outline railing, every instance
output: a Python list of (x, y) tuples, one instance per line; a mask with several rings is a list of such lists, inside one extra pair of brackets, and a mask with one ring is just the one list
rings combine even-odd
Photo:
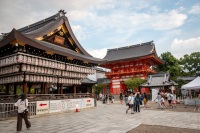
[(105, 76), (106, 75), (107, 76), (116, 75), (120, 75), (134, 73), (146, 72), (150, 72), (155, 73), (155, 70), (151, 69), (141, 69), (139, 70), (131, 70), (120, 72), (106, 72)]
[[(0, 103), (0, 120), (4, 120), (10, 118), (8, 117), (12, 117), (17, 116), (17, 109), (14, 105), (14, 103)], [(36, 114), (36, 102), (29, 102), (29, 116), (37, 115)]]
[[(56, 100), (67, 99), (82, 98), (87, 98), (91, 97), (91, 94), (89, 93), (72, 93), (68, 94), (27, 94), (27, 99), (28, 97), (29, 102), (36, 101), (51, 100)], [(20, 95), (3, 95), (1, 96), (0, 97), (0, 103), (12, 103), (17, 101), (20, 97)]]

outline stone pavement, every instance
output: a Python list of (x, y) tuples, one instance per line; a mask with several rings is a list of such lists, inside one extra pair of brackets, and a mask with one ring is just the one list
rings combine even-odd
[[(184, 128), (196, 129), (200, 130), (200, 113), (184, 112), (159, 111), (151, 110), (142, 110), (142, 108), (140, 113), (130, 114), (130, 112), (126, 115), (125, 111), (127, 107), (125, 105), (121, 105), (117, 103), (111, 104), (103, 104), (98, 101), (98, 107), (95, 108), (85, 109), (77, 113), (72, 112), (62, 113), (45, 116), (32, 118), (30, 120), (33, 127), (29, 130), (25, 129), (25, 124), (23, 121), (23, 127), (22, 132), (25, 133), (83, 133), (125, 133), (130, 130), (142, 124), (153, 125), (157, 125), (177, 127)], [(12, 120), (0, 121), (0, 133), (16, 133), (16, 119)]]

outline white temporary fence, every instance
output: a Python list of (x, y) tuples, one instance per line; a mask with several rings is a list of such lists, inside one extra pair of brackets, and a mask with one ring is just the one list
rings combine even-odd
[[(77, 107), (79, 110), (84, 108), (93, 107), (94, 105), (94, 99), (92, 98), (83, 98), (81, 99), (71, 99), (57, 100), (39, 101), (33, 102), (29, 102), (29, 114), (30, 116), (42, 114), (52, 113), (57, 112), (62, 112), (64, 111), (75, 110)], [(14, 103), (0, 103), (0, 119), (6, 119), (10, 117), (13, 117), (17, 115), (17, 109), (14, 105)]]
[(184, 100), (184, 104), (187, 105), (196, 105), (194, 106), (199, 105), (200, 105), (200, 100), (198, 99), (191, 99), (187, 98), (185, 99)]

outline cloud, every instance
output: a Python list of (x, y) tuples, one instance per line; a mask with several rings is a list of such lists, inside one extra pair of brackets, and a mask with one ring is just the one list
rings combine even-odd
[(101, 49), (94, 49), (86, 50), (94, 57), (103, 59), (105, 56), (107, 52), (107, 49), (105, 48)]
[(194, 14), (200, 14), (200, 4), (195, 4), (197, 5), (192, 6), (192, 8), (189, 12), (189, 13)]
[(194, 52), (199, 52), (200, 50), (200, 37), (196, 37), (198, 38), (192, 38), (185, 40), (174, 39), (171, 45), (171, 50), (174, 56), (178, 58), (179, 58), (186, 54), (190, 54)]

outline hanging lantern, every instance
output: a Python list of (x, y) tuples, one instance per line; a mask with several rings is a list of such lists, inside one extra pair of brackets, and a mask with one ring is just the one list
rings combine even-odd
[(35, 63), (33, 64), (38, 65), (39, 59), (37, 58), (35, 58)]
[(54, 62), (52, 62), (51, 66), (52, 64), (52, 68), (54, 68)]
[(44, 66), (45, 68), (46, 64), (46, 60), (43, 60), (42, 66)]

